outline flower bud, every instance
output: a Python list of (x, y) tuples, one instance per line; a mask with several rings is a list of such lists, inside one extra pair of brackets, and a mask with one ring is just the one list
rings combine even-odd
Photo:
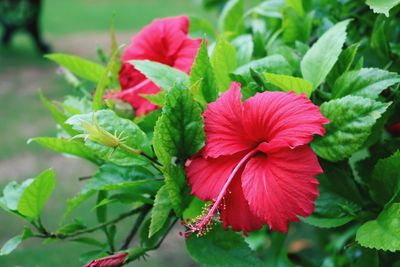
[(117, 254), (94, 260), (83, 266), (84, 267), (118, 267), (123, 265), (128, 255), (128, 253), (120, 253), (118, 254)]

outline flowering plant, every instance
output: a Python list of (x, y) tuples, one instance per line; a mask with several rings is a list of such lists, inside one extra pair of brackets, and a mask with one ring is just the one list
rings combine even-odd
[[(77, 241), (96, 246), (97, 250), (85, 258), (84, 266), (121, 266), (145, 256), (147, 252), (157, 249), (177, 222), (191, 258), (205, 266), (303, 266), (394, 266), (400, 264), (400, 256), (389, 252), (400, 251), (400, 156), (399, 77), (400, 61), (398, 8), (393, 5), (348, 1), (340, 8), (332, 1), (265, 1), (245, 12), (243, 0), (224, 1), (217, 31), (205, 20), (183, 16), (156, 19), (134, 36), (129, 46), (118, 47), (114, 32), (111, 37), (111, 52), (106, 62), (98, 63), (67, 54), (51, 54), (46, 57), (59, 64), (67, 81), (80, 92), (80, 97), (70, 97), (68, 101), (54, 103), (39, 95), (59, 126), (58, 137), (36, 137), (29, 140), (56, 152), (75, 156), (92, 162), (98, 170), (86, 180), (79, 194), (67, 201), (68, 207), (60, 228), (52, 230), (46, 229), (41, 213), (55, 186), (55, 172), (51, 169), (21, 183), (11, 182), (4, 188), (0, 203), (2, 209), (27, 221), (24, 233), (9, 240), (0, 251), (3, 256), (10, 253), (23, 241), (30, 238)], [(94, 196), (98, 196), (95, 205), (98, 224), (90, 226), (79, 220), (70, 220), (74, 210)], [(115, 237), (119, 221), (136, 215), (134, 225), (120, 245)], [(114, 218), (107, 213), (115, 203), (123, 205), (125, 210)], [(306, 240), (320, 234), (311, 245), (295, 236), (298, 229), (307, 232)], [(87, 236), (96, 231), (104, 231), (104, 241)], [(311, 260), (306, 255), (311, 250), (319, 256)], [(136, 246), (129, 246), (135, 237), (140, 241)], [(363, 21), (375, 21), (371, 26)]]

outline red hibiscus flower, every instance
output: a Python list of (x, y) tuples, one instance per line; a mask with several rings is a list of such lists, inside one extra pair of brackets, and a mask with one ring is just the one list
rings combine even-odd
[(271, 229), (287, 233), (289, 221), (299, 221), (298, 216), (308, 216), (313, 212), (314, 202), (318, 195), (318, 182), (314, 177), (323, 172), (315, 154), (307, 144), (311, 142), (314, 134), (325, 135), (323, 125), (329, 122), (314, 104), (303, 95), (296, 95), (295, 93), (267, 92), (257, 94), (241, 103), (240, 83), (232, 83), (231, 88), (216, 101), (209, 104), (204, 114), (205, 121), (206, 145), (199, 154), (188, 162), (186, 168), (188, 181), (192, 188), (192, 193), (204, 201), (214, 201), (207, 213), (187, 225), (188, 229), (187, 236), (196, 231), (200, 235), (207, 231), (218, 213), (225, 229), (230, 225), (234, 231), (243, 231), (243, 233), (261, 228), (263, 224), (268, 224)]
[(131, 43), (125, 51), (122, 57), (123, 65), (120, 71), (119, 79), (122, 91), (113, 97), (116, 97), (131, 104), (136, 109), (136, 115), (142, 115), (158, 108), (158, 107), (139, 95), (143, 94), (154, 94), (160, 91), (158, 87), (130, 64), (126, 62), (133, 60), (143, 60), (145, 59), (162, 63), (178, 69), (186, 73), (189, 73), (202, 39), (192, 39), (187, 36), (189, 27), (189, 19), (185, 16), (180, 16), (154, 20), (150, 25), (143, 28), (141, 32), (134, 36)]

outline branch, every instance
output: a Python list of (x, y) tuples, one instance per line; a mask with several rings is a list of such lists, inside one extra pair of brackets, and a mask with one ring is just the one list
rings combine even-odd
[(93, 232), (101, 229), (109, 225), (114, 224), (124, 219), (144, 210), (148, 206), (146, 205), (145, 205), (138, 208), (132, 210), (128, 212), (122, 214), (115, 218), (111, 220), (97, 225), (93, 227), (77, 231), (69, 234), (53, 233), (49, 233), (35, 234), (34, 237), (43, 238), (52, 238), (65, 239), (75, 237), (79, 235), (80, 235)]
[(122, 245), (120, 250), (126, 250), (139, 229), (139, 228), (146, 216), (150, 210), (151, 206), (149, 205), (145, 205), (139, 216), (136, 220), (136, 221), (131, 230), (129, 234), (126, 238), (124, 244)]

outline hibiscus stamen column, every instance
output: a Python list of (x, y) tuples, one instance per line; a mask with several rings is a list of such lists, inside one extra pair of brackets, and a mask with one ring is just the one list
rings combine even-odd
[(246, 154), (239, 162), (235, 167), (229, 176), (217, 197), (217, 198), (209, 209), (207, 209), (205, 213), (195, 218), (192, 222), (188, 222), (185, 226), (189, 229), (185, 233), (185, 237), (187, 238), (193, 233), (197, 232), (197, 236), (201, 236), (209, 231), (213, 221), (213, 219), (218, 210), (218, 206), (219, 207), (225, 195), (230, 184), (237, 173), (244, 165), (258, 150), (257, 147)]

